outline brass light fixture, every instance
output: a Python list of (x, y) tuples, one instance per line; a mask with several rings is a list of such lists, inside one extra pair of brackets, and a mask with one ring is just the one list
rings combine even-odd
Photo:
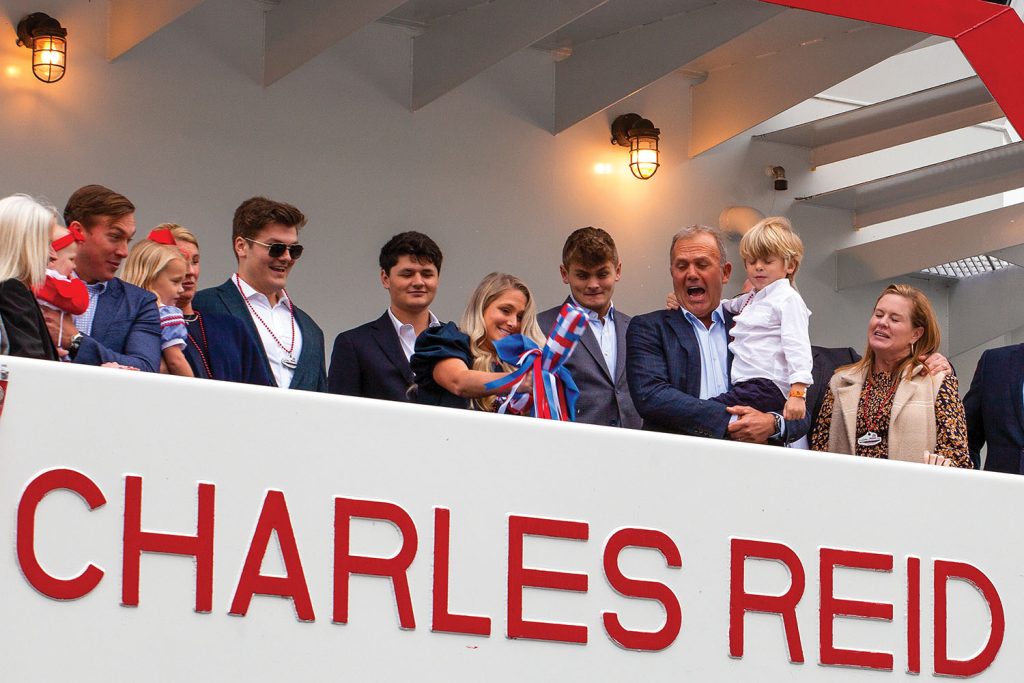
[(628, 113), (617, 117), (611, 124), (612, 143), (630, 148), (630, 159), (629, 166), (634, 177), (644, 180), (650, 179), (656, 172), (660, 165), (660, 156), (658, 147), (660, 131), (650, 120), (646, 119), (635, 113)]
[(67, 30), (60, 25), (59, 21), (41, 12), (25, 16), (17, 25), (18, 45), (32, 49), (32, 70), (37, 79), (46, 83), (58, 82), (66, 72)]

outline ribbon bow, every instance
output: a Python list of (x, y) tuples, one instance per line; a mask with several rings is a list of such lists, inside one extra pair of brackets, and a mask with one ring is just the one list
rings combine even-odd
[(69, 233), (51, 242), (51, 245), (54, 251), (59, 251), (70, 245), (72, 242), (76, 242), (80, 243), (85, 241), (84, 235), (77, 225), (72, 224), (71, 226), (68, 226)]
[(175, 239), (170, 229), (166, 228), (161, 228), (159, 229), (154, 229), (148, 234), (147, 239), (154, 242), (165, 245), (172, 246), (176, 245)]
[[(562, 308), (542, 349), (530, 339), (519, 334), (509, 336), (494, 342), (495, 349), (501, 361), (519, 366), (513, 372), (486, 385), (488, 392), (507, 392), (510, 397), (500, 405), (498, 412), (504, 413), (510, 410), (541, 418), (565, 421), (575, 421), (575, 406), (579, 391), (569, 372), (564, 365), (576, 347), (588, 323), (588, 314), (581, 308), (566, 302)], [(533, 386), (532, 395), (516, 397), (516, 390), (528, 374), (532, 372)]]

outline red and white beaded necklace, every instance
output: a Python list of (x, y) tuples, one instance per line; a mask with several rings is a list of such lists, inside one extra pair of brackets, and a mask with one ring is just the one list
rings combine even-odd
[(278, 346), (284, 351), (286, 355), (282, 362), (284, 366), (290, 369), (296, 369), (298, 362), (293, 355), (296, 337), (295, 332), (295, 320), (293, 304), (285, 289), (281, 289), (287, 301), (290, 314), (291, 330), (291, 342), (289, 346), (285, 347), (271, 328), (255, 310), (244, 293), (239, 276), (235, 272), (234, 277), (235, 283), (243, 300), (251, 313), (267, 331)]

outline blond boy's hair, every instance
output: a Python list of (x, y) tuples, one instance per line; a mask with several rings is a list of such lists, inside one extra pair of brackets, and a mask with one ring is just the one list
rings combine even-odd
[(791, 222), (787, 218), (779, 216), (771, 216), (763, 219), (753, 226), (742, 238), (739, 246), (742, 259), (747, 262), (774, 256), (782, 259), (787, 267), (793, 263), (794, 268), (792, 273), (786, 274), (791, 284), (795, 284), (795, 277), (804, 253), (804, 247), (801, 239), (793, 230)]

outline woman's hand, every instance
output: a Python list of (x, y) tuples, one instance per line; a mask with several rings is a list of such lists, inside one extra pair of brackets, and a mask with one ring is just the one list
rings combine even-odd
[(786, 400), (783, 412), (783, 416), (785, 420), (789, 421), (802, 420), (806, 413), (806, 402), (805, 398), (799, 397), (791, 397)]
[(934, 465), (946, 467), (952, 467), (952, 461), (944, 456), (939, 454), (932, 453), (926, 450), (923, 455), (923, 463), (930, 465)]
[(680, 308), (680, 304), (674, 292), (670, 292), (666, 297), (665, 305), (667, 309), (672, 310), (677, 310)]

